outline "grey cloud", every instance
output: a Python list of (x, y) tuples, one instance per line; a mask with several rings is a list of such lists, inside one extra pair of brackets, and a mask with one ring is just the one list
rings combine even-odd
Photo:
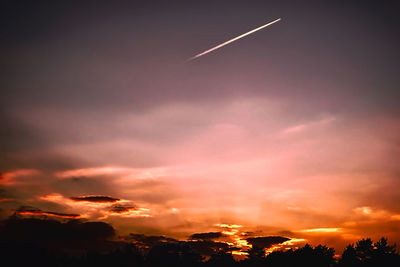
[(91, 196), (85, 196), (71, 197), (70, 199), (76, 202), (86, 202), (103, 203), (113, 203), (118, 201), (121, 199), (117, 198), (108, 196), (97, 195), (93, 195)]
[(290, 238), (283, 237), (279, 236), (268, 236), (264, 237), (253, 237), (245, 239), (251, 244), (251, 245), (256, 246), (263, 248), (269, 248), (276, 244), (279, 244), (290, 240)]
[(190, 239), (197, 240), (210, 240), (217, 239), (224, 236), (221, 232), (209, 232), (205, 233), (196, 233), (191, 235), (190, 238)]

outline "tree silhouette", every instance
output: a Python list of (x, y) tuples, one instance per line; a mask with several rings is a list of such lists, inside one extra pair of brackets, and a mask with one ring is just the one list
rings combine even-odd
[(236, 262), (235, 261), (231, 253), (221, 250), (216, 253), (210, 256), (212, 257), (206, 262), (208, 266), (224, 266), (228, 267), (230, 266), (234, 266)]
[(347, 246), (343, 252), (341, 257), (339, 261), (339, 265), (344, 267), (357, 266), (361, 263), (360, 262), (357, 256), (356, 250), (355, 249), (354, 244), (351, 244)]
[[(400, 266), (400, 257), (395, 245), (389, 245), (387, 238), (382, 238), (374, 243), (370, 238), (361, 239), (355, 244), (351, 244), (346, 247), (338, 261), (335, 260), (335, 249), (320, 245), (314, 247), (308, 244), (300, 248), (275, 251), (266, 255), (263, 247), (258, 246), (254, 243), (248, 251), (247, 259), (240, 261), (235, 261), (231, 252), (234, 248), (230, 245), (221, 241), (203, 240), (196, 240), (180, 241), (170, 238), (152, 236), (148, 241), (148, 236), (137, 234), (136, 239), (140, 239), (147, 244), (152, 244), (145, 247), (133, 244), (135, 239), (121, 240), (116, 239), (114, 230), (110, 224), (95, 222), (85, 222), (74, 220), (61, 222), (49, 219), (18, 218), (14, 216), (8, 220), (0, 221), (0, 256), (3, 262), (12, 262), (10, 266), (105, 267), (215, 267), (220, 266), (225, 267), (291, 267), (295, 266), (320, 267), (382, 267)], [(257, 239), (257, 241), (264, 241), (269, 239)], [(207, 262), (203, 256), (210, 257)]]
[(246, 251), (248, 252), (248, 256), (246, 261), (248, 266), (261, 266), (264, 264), (266, 257), (264, 248), (254, 245), (253, 246), (250, 250)]
[(335, 254), (335, 250), (333, 248), (329, 248), (325, 246), (319, 245), (314, 248), (314, 260), (313, 260), (316, 264), (318, 266), (333, 266), (335, 262), (335, 257), (334, 259)]
[(381, 239), (374, 244), (375, 250), (375, 254), (383, 256), (392, 255), (396, 254), (396, 245), (389, 246), (387, 240), (387, 238), (382, 237)]
[(185, 244), (173, 243), (162, 243), (164, 244), (159, 244), (151, 248), (147, 255), (146, 260), (146, 265), (151, 267), (164, 266), (168, 267), (179, 266), (196, 266), (200, 264), (202, 260), (201, 255), (196, 252), (189, 246)]
[(356, 247), (355, 248), (357, 257), (359, 260), (361, 262), (368, 265), (370, 263), (374, 253), (374, 249), (372, 240), (370, 238), (366, 238), (361, 240), (356, 243)]
[(393, 245), (392, 246), (388, 245), (387, 238), (382, 237), (380, 240), (375, 243), (374, 244), (374, 250), (372, 260), (372, 264), (375, 265), (380, 264), (378, 265), (385, 266), (390, 266), (391, 263), (396, 263), (396, 261), (399, 267), (400, 263), (399, 260), (399, 256), (396, 252), (396, 247), (397, 246)]
[(339, 261), (340, 266), (378, 266), (400, 266), (400, 260), (399, 255), (396, 251), (396, 245), (391, 245), (393, 246), (388, 245), (387, 239), (382, 237), (379, 241), (373, 243), (370, 238), (359, 240), (356, 245), (352, 244), (347, 246), (342, 255)]

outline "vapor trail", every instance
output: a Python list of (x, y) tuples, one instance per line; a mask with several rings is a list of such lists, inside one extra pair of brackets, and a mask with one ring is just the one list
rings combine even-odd
[(239, 36), (227, 41), (212, 48), (196, 55), (188, 59), (188, 61), (190, 61), (197, 58), (209, 53), (220, 48), (229, 44), (235, 41), (253, 33), (260, 30), (277, 22), (281, 20), (281, 18), (279, 18), (275, 20), (259, 27), (243, 34)]

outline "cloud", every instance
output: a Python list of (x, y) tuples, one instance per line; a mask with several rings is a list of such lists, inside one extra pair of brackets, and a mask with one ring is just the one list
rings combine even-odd
[(278, 236), (267, 236), (265, 237), (256, 237), (248, 238), (246, 239), (248, 243), (249, 243), (253, 246), (257, 246), (263, 248), (269, 248), (273, 246), (274, 245), (282, 243), (291, 239), (289, 238)]
[(319, 233), (317, 234), (324, 233), (335, 233), (343, 231), (340, 229), (342, 228), (311, 228), (309, 229), (300, 230), (297, 232), (312, 233)]
[(290, 134), (299, 133), (305, 131), (309, 129), (321, 127), (329, 125), (332, 122), (336, 120), (336, 118), (332, 117), (328, 117), (316, 121), (312, 121), (301, 124), (300, 124), (286, 128), (287, 129), (282, 130), (281, 134)]
[(118, 204), (111, 206), (110, 211), (114, 213), (124, 213), (128, 212), (132, 210), (136, 210), (137, 208), (137, 207), (129, 205), (123, 205)]
[(210, 240), (217, 239), (224, 236), (225, 235), (221, 233), (223, 232), (208, 232), (206, 233), (198, 233), (192, 234), (189, 238), (193, 240)]
[(140, 208), (130, 204), (116, 204), (111, 206), (108, 210), (108, 211), (103, 212), (106, 214), (101, 218), (104, 219), (110, 216), (114, 216), (131, 217), (152, 217), (149, 213), (150, 210), (146, 208)]
[(79, 214), (64, 213), (48, 211), (44, 211), (40, 209), (28, 206), (21, 206), (19, 209), (15, 210), (16, 213), (22, 215), (42, 215), (56, 217), (63, 218), (67, 218), (74, 219), (79, 218), (82, 216)]
[(81, 196), (77, 197), (71, 197), (70, 199), (76, 202), (86, 202), (103, 203), (112, 203), (120, 201), (120, 200), (121, 199), (108, 196)]
[(41, 172), (35, 169), (18, 169), (16, 170), (10, 171), (8, 172), (0, 173), (0, 185), (11, 186), (17, 185), (19, 182), (17, 179), (21, 177), (37, 175)]
[[(75, 210), (81, 213), (83, 217), (91, 219), (102, 220), (109, 218), (110, 216), (129, 217), (149, 217), (151, 216), (149, 208), (139, 207), (131, 202), (130, 200), (116, 198), (108, 196), (84, 196), (71, 198), (67, 198), (60, 194), (55, 193), (38, 197), (39, 201), (44, 201), (61, 205), (71, 210)], [(121, 221), (117, 221), (118, 224)]]

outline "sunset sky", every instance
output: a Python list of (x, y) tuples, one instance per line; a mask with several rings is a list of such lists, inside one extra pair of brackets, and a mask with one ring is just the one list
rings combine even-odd
[[(288, 237), (294, 244), (325, 244), (341, 251), (344, 245), (365, 237), (388, 237), (390, 242), (400, 243), (400, 109), (399, 101), (400, 61), (399, 6), (387, 1), (109, 1), (5, 1), (1, 8), (0, 66), (1, 70), (0, 126), (0, 215), (3, 220), (15, 212), (25, 216), (45, 216), (109, 222), (122, 235), (133, 233), (164, 236), (184, 240), (196, 233), (219, 233), (211, 238), (240, 246), (248, 246), (244, 238), (273, 236)], [(283, 19), (277, 23), (194, 60), (186, 59), (278, 18)]]

